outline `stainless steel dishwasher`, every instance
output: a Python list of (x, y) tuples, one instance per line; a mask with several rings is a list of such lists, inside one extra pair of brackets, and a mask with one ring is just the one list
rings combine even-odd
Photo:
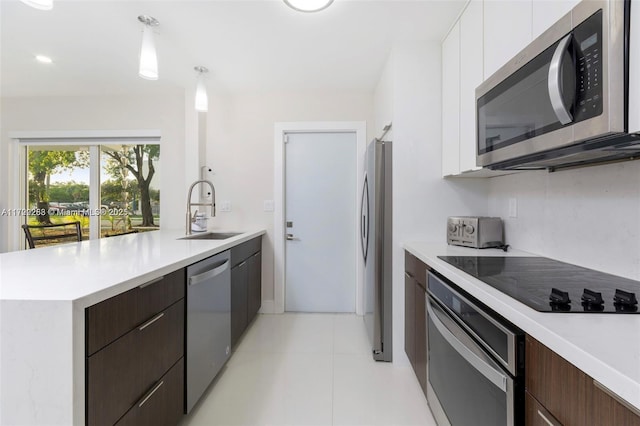
[(189, 413), (230, 356), (230, 339), (231, 297), (230, 252), (226, 251), (194, 264), (187, 268), (187, 278), (186, 351), (187, 355), (186, 374), (186, 408)]

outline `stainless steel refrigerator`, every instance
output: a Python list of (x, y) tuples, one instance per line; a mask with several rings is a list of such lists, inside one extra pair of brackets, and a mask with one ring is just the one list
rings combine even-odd
[(392, 362), (392, 143), (375, 139), (369, 144), (366, 154), (366, 169), (362, 194), (361, 215), (361, 234), (362, 250), (365, 266), (364, 307), (364, 319), (371, 344), (374, 360)]

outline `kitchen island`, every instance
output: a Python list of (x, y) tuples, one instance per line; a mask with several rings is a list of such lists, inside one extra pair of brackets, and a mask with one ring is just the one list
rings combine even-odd
[(178, 231), (157, 231), (16, 252), (0, 254), (0, 425), (79, 425), (85, 423), (85, 309), (105, 300), (262, 235), (265, 230), (253, 230), (222, 240), (179, 240), (183, 235)]
[(512, 323), (606, 388), (613, 395), (635, 411), (640, 410), (640, 314), (621, 315), (573, 313), (549, 313), (536, 311), (442, 260), (437, 256), (536, 256), (522, 251), (510, 250), (508, 254), (498, 249), (485, 249), (481, 250), (452, 246), (441, 243), (405, 243), (404, 248), (410, 253)]

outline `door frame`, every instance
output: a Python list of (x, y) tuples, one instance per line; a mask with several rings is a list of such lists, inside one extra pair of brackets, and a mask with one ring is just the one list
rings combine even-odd
[[(27, 173), (27, 147), (42, 144), (52, 146), (87, 145), (93, 157), (98, 155), (97, 147), (108, 142), (114, 143), (123, 142), (135, 143), (143, 141), (161, 145), (162, 133), (159, 129), (142, 129), (140, 130), (59, 130), (37, 131), (14, 131), (7, 134), (10, 140), (8, 157), (13, 160), (8, 166), (8, 177), (16, 184), (8, 188), (7, 199), (12, 200), (13, 205), (20, 209), (27, 209), (27, 187), (25, 177)], [(9, 218), (9, 229), (7, 233), (7, 252), (26, 249), (25, 239), (21, 227), (24, 222), (25, 217), (17, 215)], [(95, 201), (90, 207), (95, 211), (100, 209), (100, 187), (90, 186), (90, 199)], [(98, 239), (100, 232), (100, 221), (92, 221), (90, 228), (90, 239)], [(90, 165), (90, 179), (100, 182), (100, 163)]]
[[(290, 133), (356, 133), (356, 193), (354, 199), (356, 210), (355, 224), (359, 223), (360, 217), (360, 199), (358, 191), (362, 188), (364, 177), (364, 157), (366, 150), (366, 121), (347, 122), (341, 121), (337, 122), (280, 122), (274, 124), (274, 313), (284, 313), (285, 307), (285, 263), (286, 259), (285, 252), (285, 178), (284, 174), (285, 160), (285, 134)], [(361, 248), (359, 242), (359, 229), (357, 225), (354, 231), (356, 257), (356, 280), (355, 311), (357, 315), (363, 315), (364, 265), (361, 256)]]

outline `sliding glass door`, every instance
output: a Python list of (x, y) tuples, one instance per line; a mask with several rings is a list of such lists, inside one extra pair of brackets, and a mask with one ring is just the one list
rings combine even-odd
[[(160, 193), (159, 188), (160, 144), (97, 143), (80, 145), (69, 142), (59, 142), (54, 144), (24, 143), (26, 158), (24, 194), (26, 210), (25, 223), (31, 225), (44, 225), (80, 221), (83, 239), (92, 239), (136, 232), (143, 232), (158, 229), (160, 225)], [(43, 228), (32, 231), (43, 234), (51, 231)]]

